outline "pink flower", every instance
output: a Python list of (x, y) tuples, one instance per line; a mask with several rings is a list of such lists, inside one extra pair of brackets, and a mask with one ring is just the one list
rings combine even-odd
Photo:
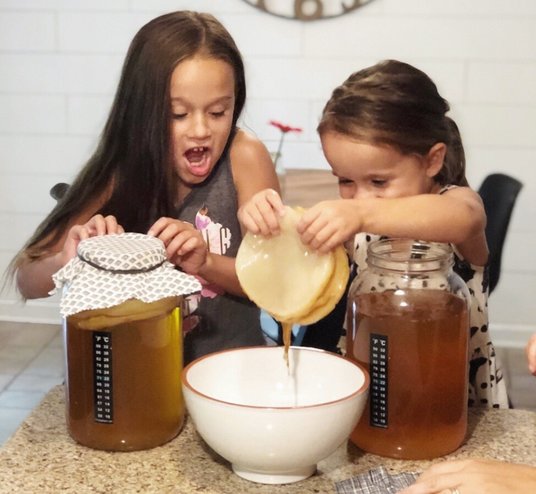
[(274, 120), (269, 120), (269, 124), (277, 128), (281, 131), (281, 135), (277, 151), (274, 158), (274, 166), (277, 166), (277, 162), (280, 157), (285, 135), (289, 132), (295, 132), (299, 133), (302, 132), (302, 128), (297, 127), (293, 127)]
[(274, 126), (278, 128), (283, 134), (285, 134), (289, 132), (302, 132), (302, 128), (294, 127), (290, 126), (274, 120), (271, 120), (269, 123)]

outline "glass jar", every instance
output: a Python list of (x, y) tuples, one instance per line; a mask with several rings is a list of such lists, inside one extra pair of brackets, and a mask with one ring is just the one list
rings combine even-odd
[(363, 414), (351, 437), (351, 441), (365, 451), (383, 456), (404, 459), (430, 459), (450, 453), (459, 447), (464, 440), (467, 428), (469, 303), (469, 292), (463, 280), (452, 270), (453, 262), (452, 249), (446, 244), (431, 243), (402, 239), (383, 239), (370, 243), (367, 253), (367, 266), (352, 283), (349, 292), (347, 319), (347, 356), (365, 366), (369, 372), (371, 381), (368, 401)]
[(160, 240), (143, 234), (127, 234), (92, 237), (79, 243), (78, 256), (53, 276), (57, 288), (64, 288), (60, 304), (63, 320), (66, 363), (66, 416), (68, 431), (77, 442), (92, 448), (117, 451), (141, 450), (158, 446), (176, 437), (183, 424), (185, 411), (180, 380), (183, 359), (181, 307), (183, 296), (201, 290), (198, 280), (177, 270), (167, 261), (165, 247)]
[(180, 374), (182, 367), (182, 340), (181, 317), (177, 298), (171, 297), (149, 304), (132, 299), (110, 309), (85, 311), (64, 319), (64, 334), (66, 353), (66, 416), (68, 429), (73, 439), (86, 446), (98, 449), (124, 451), (148, 449), (162, 444), (172, 439), (179, 433), (184, 421), (184, 403), (181, 389)]

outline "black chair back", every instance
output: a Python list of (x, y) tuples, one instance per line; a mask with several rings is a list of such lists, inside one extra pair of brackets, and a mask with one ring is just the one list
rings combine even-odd
[(515, 202), (523, 184), (513, 177), (500, 173), (495, 173), (487, 176), (483, 181), (478, 191), (482, 199), (487, 216), (486, 237), (490, 253), (489, 266), (489, 294), (493, 291), (499, 281), (501, 269), (501, 263), (503, 247)]
[(67, 191), (70, 185), (69, 184), (60, 182), (61, 183), (57, 183), (50, 189), (49, 193), (51, 197), (57, 201), (61, 200)]

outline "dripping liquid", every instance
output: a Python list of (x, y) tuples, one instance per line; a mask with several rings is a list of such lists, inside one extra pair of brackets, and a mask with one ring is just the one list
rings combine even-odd
[(293, 323), (285, 322), (280, 324), (282, 324), (282, 329), (284, 349), (284, 358), (286, 362), (287, 368), (289, 367), (289, 351), (291, 340), (292, 329)]

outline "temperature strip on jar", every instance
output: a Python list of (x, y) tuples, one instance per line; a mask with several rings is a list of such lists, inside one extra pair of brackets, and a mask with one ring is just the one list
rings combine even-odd
[(376, 427), (388, 428), (388, 337), (384, 335), (374, 334), (370, 334), (370, 343), (369, 347), (370, 367), (370, 425)]
[(94, 418), (95, 422), (104, 423), (113, 423), (113, 405), (112, 382), (112, 337), (111, 332), (101, 332), (93, 332), (93, 356), (94, 378)]

